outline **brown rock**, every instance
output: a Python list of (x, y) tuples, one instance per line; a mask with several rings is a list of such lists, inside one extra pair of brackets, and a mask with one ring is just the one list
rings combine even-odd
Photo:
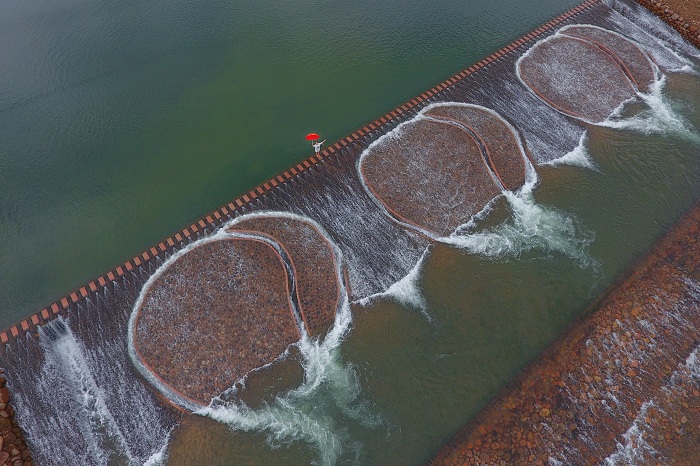
[(692, 25), (687, 29), (692, 33), (698, 31), (699, 27), (696, 25)]
[(0, 451), (0, 464), (4, 464), (10, 456), (9, 454), (3, 451)]
[(7, 387), (3, 387), (1, 388), (0, 389), (0, 402), (5, 403), (5, 404), (9, 402), (9, 389), (8, 391)]
[(12, 427), (11, 422), (9, 419), (5, 418), (0, 418), (0, 433), (10, 431), (11, 427)]

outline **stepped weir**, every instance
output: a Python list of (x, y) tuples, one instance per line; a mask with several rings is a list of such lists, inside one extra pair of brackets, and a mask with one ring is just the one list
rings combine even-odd
[[(409, 274), (433, 242), (440, 241), (484, 210), (494, 198), (535, 183), (537, 167), (562, 157), (577, 147), (589, 123), (602, 123), (622, 105), (648, 89), (664, 72), (682, 69), (698, 51), (644, 8), (629, 0), (589, 0), (361, 128), (322, 151), (254, 189), (1, 333), (0, 355), (18, 417), (37, 464), (60, 464), (78, 458), (80, 464), (159, 464), (178, 421), (178, 408), (197, 410), (256, 368), (272, 363), (298, 338), (324, 338), (344, 306), (386, 291)], [(578, 74), (570, 59), (572, 52), (584, 57), (589, 66)], [(401, 145), (422, 146), (416, 157), (408, 158)], [(606, 80), (594, 79), (593, 69), (605, 71)], [(591, 95), (606, 96), (599, 101), (581, 99)]]

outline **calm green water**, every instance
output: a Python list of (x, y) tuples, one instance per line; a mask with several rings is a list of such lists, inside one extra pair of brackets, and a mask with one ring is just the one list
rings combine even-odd
[(99, 2), (92, 0), (32, 1), (0, 0), (0, 295), (0, 328), (8, 326), (152, 245), (215, 208), (310, 155), (303, 135), (314, 129), (331, 142), (490, 53), (575, 4), (577, 0), (543, 0), (533, 9), (530, 2), (454, 1), (292, 1), (280, 2), (228, 1), (189, 1)]

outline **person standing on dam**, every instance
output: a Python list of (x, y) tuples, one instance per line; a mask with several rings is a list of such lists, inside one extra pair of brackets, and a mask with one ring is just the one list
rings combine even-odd
[(323, 141), (317, 142), (312, 142), (312, 145), (315, 151), (315, 152), (317, 156), (320, 152), (322, 144), (326, 142), (325, 138)]

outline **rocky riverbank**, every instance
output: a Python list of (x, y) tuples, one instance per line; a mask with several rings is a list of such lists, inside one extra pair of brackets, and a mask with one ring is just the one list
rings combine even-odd
[(592, 313), (567, 332), (473, 421), (462, 429), (431, 461), (431, 465), (505, 465), (686, 464), (698, 452), (700, 415), (700, 206), (697, 206), (664, 238), (624, 281), (615, 286), (592, 307)]
[(700, 49), (700, 0), (665, 0), (661, 1), (653, 0), (635, 0), (639, 3), (650, 10), (669, 24), (688, 40)]
[(31, 466), (33, 463), (30, 453), (21, 431), (15, 420), (14, 414), (14, 410), (10, 404), (10, 395), (4, 374), (0, 373), (0, 466)]

